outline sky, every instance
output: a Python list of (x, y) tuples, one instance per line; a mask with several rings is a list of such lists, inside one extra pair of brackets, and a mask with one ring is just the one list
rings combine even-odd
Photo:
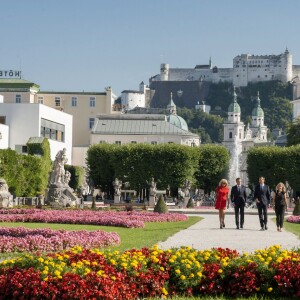
[(287, 46), (293, 57), (293, 64), (300, 64), (300, 0), (294, 0), (161, 0), (38, 0), (0, 0), (0, 70), (22, 70), (22, 78), (40, 85), (42, 91), (101, 92), (110, 85), (117, 96), (124, 90), (132, 89), (137, 90), (140, 82), (149, 83), (149, 78), (159, 73), (161, 63), (168, 63), (171, 68), (193, 68), (198, 64), (207, 64), (211, 56), (213, 66), (224, 67), (232, 67), (232, 60), (237, 55), (246, 53), (259, 55), (278, 54), (284, 52)]

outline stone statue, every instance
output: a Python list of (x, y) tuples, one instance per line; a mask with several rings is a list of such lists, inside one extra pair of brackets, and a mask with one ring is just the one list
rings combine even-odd
[(56, 156), (55, 159), (52, 172), (51, 174), (50, 183), (53, 184), (65, 184), (65, 173), (64, 164), (66, 164), (68, 160), (66, 154), (66, 148), (63, 148), (65, 149), (59, 151)]
[(81, 188), (81, 195), (83, 195), (84, 196), (89, 194), (89, 186), (87, 182), (87, 178), (85, 173), (83, 179), (83, 180)]
[(189, 180), (185, 180), (184, 189), (183, 187), (184, 191), (184, 195), (185, 197), (189, 197), (190, 195), (191, 184)]
[(71, 179), (71, 173), (69, 171), (65, 171), (64, 178), (64, 183), (67, 185), (69, 185), (69, 183)]
[(150, 196), (154, 196), (155, 198), (157, 189), (156, 185), (156, 181), (155, 183), (153, 176), (150, 183)]
[(180, 187), (179, 189), (178, 187), (178, 196), (183, 198), (185, 194)]
[(8, 189), (8, 186), (5, 179), (4, 178), (0, 178), (0, 208), (5, 207), (11, 207), (13, 206), (12, 199), (13, 198)]
[(112, 184), (113, 184), (115, 190), (115, 194), (116, 196), (120, 196), (121, 195), (121, 191), (122, 181), (118, 180), (118, 178), (115, 178), (115, 179)]

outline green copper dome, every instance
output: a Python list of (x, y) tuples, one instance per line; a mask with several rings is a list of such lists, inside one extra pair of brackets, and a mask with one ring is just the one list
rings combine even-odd
[(239, 104), (237, 102), (237, 95), (235, 91), (235, 87), (234, 90), (234, 97), (233, 102), (229, 105), (228, 109), (228, 113), (241, 113), (241, 110)]
[(260, 117), (264, 117), (264, 112), (262, 108), (261, 107), (260, 103), (259, 92), (258, 93), (257, 97), (257, 101), (256, 105), (252, 111), (252, 116)]
[(170, 124), (174, 125), (179, 128), (183, 130), (188, 131), (188, 127), (186, 121), (181, 117), (177, 115), (171, 114), (169, 115), (167, 115), (167, 120)]

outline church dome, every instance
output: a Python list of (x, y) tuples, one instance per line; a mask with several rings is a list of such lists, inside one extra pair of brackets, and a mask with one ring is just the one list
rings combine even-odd
[(167, 120), (170, 124), (174, 125), (179, 128), (183, 130), (188, 131), (188, 127), (186, 122), (183, 118), (179, 116), (174, 114), (169, 114), (171, 115), (167, 115)]
[(261, 107), (260, 103), (259, 92), (258, 93), (257, 98), (257, 102), (255, 107), (253, 108), (252, 112), (252, 116), (260, 117), (264, 117), (264, 112), (262, 108)]
[(240, 105), (237, 102), (237, 95), (235, 91), (235, 87), (234, 89), (234, 97), (233, 102), (229, 105), (228, 109), (228, 113), (241, 113)]

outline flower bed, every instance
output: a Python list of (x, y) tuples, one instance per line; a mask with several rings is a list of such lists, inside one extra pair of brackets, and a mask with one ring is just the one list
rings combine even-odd
[(99, 230), (95, 231), (85, 231), (87, 230), (72, 231), (44, 229), (29, 229), (22, 227), (13, 228), (1, 227), (0, 230), (0, 253), (15, 252), (31, 252), (35, 251), (52, 252), (70, 249), (76, 245), (80, 245), (86, 248), (93, 248), (98, 247), (100, 248), (108, 246), (120, 244), (120, 236), (116, 233), (110, 233)]
[(286, 220), (288, 222), (300, 224), (300, 216), (296, 216), (292, 215), (293, 216), (289, 216)]
[(264, 250), (259, 250), (252, 254), (244, 253), (240, 256), (235, 250), (225, 249), (217, 249), (198, 251), (188, 247), (163, 251), (156, 247), (137, 250), (135, 249), (121, 253), (117, 252), (102, 252), (98, 250), (83, 250), (78, 246), (69, 251), (35, 257), (28, 255), (16, 259), (3, 261), (0, 265), (0, 298), (53, 299), (139, 299), (149, 297), (166, 297), (178, 295), (218, 295), (223, 294), (230, 297), (246, 297), (256, 294), (260, 296), (270, 295), (270, 297), (283, 296), (289, 299), (293, 297), (300, 297), (300, 251), (289, 251), (281, 249), (280, 246), (273, 246)]
[(27, 209), (11, 209), (7, 210), (0, 210), (0, 222), (31, 222), (52, 223), (75, 224), (85, 224), (109, 226), (117, 226), (131, 228), (144, 228), (144, 222), (169, 222), (184, 221), (188, 219), (188, 217), (182, 214), (174, 213), (161, 214), (152, 212), (127, 212), (105, 211), (77, 210), (49, 210)]

